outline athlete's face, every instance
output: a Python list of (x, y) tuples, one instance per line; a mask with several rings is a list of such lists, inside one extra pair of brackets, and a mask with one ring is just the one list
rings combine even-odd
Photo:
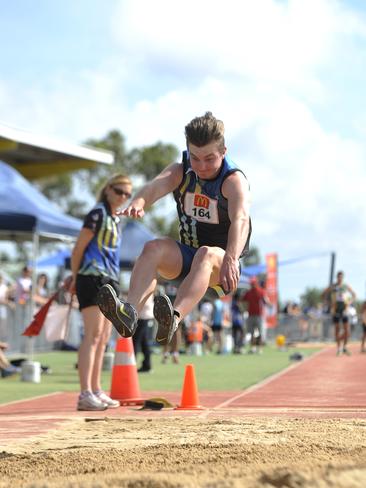
[(189, 143), (188, 148), (190, 157), (191, 167), (200, 179), (212, 179), (217, 176), (221, 168), (222, 162), (226, 152), (226, 147), (224, 151), (220, 150), (217, 143), (213, 142), (201, 147), (196, 146)]

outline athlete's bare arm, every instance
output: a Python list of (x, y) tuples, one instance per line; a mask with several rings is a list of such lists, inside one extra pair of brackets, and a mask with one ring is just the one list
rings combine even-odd
[(220, 272), (220, 282), (226, 291), (232, 291), (236, 289), (238, 285), (240, 277), (238, 260), (242, 252), (248, 237), (250, 226), (249, 214), (250, 198), (249, 186), (247, 181), (243, 174), (239, 172), (234, 172), (223, 182), (222, 193), (228, 201), (228, 214), (231, 222), (228, 235), (228, 241), (226, 250)]
[(71, 261), (72, 281), (70, 282), (69, 291), (74, 293), (75, 287), (76, 277), (80, 267), (84, 252), (89, 243), (92, 239), (94, 237), (94, 233), (90, 229), (86, 228), (82, 228), (73, 249), (71, 257)]
[(150, 182), (145, 185), (133, 198), (128, 206), (119, 213), (128, 217), (139, 218), (143, 217), (145, 208), (150, 207), (155, 202), (166, 195), (170, 193), (179, 186), (183, 176), (183, 167), (181, 163), (173, 163), (166, 168)]
[(349, 292), (352, 296), (352, 300), (355, 301), (356, 299), (356, 294), (352, 288), (348, 285), (346, 285)]

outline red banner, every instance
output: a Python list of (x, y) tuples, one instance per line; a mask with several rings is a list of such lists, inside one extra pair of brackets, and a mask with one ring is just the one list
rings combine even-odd
[(266, 273), (266, 293), (271, 305), (272, 306), (266, 308), (266, 320), (267, 328), (273, 328), (277, 326), (278, 300), (278, 283), (277, 260), (277, 254), (274, 253), (266, 255), (266, 264), (267, 268)]

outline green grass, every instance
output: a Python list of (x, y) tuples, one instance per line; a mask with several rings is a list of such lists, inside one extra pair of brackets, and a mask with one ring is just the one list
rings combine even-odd
[[(295, 351), (302, 352), (306, 357), (319, 349), (298, 349), (292, 348), (286, 352), (267, 345), (262, 355), (214, 355), (196, 356), (180, 355), (180, 365), (169, 363), (165, 365), (161, 364), (161, 355), (152, 355), (153, 372), (148, 374), (139, 374), (139, 384), (142, 392), (155, 390), (164, 391), (181, 391), (184, 377), (185, 364), (194, 364), (197, 383), (199, 390), (221, 391), (226, 390), (242, 390), (287, 367), (291, 362), (288, 357)], [(47, 365), (51, 367), (53, 374), (41, 376), (41, 382), (37, 384), (20, 381), (20, 375), (16, 375), (0, 380), (0, 404), (33, 397), (59, 391), (79, 391), (79, 383), (76, 366), (77, 356), (75, 352), (55, 352), (34, 355), (34, 360), (40, 361), (42, 365)], [(108, 391), (110, 387), (111, 377), (111, 372), (103, 372), (102, 379), (102, 387)], [(139, 355), (136, 361), (140, 362)]]

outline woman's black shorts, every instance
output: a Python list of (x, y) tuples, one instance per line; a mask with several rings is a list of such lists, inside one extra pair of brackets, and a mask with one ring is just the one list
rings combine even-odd
[(118, 296), (120, 293), (120, 288), (118, 282), (110, 278), (105, 276), (101, 276), (83, 275), (78, 274), (76, 281), (76, 293), (79, 303), (79, 309), (81, 310), (88, 307), (97, 305), (96, 297), (99, 290), (104, 284), (110, 284), (115, 290)]

